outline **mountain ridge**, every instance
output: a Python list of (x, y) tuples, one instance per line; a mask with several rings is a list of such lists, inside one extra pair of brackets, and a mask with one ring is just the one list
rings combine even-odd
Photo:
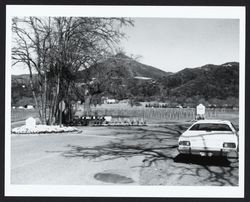
[[(220, 65), (208, 64), (194, 68), (185, 68), (175, 73), (167, 72), (151, 66), (143, 64), (123, 54), (119, 54), (106, 59), (96, 64), (85, 70), (78, 72), (75, 76), (75, 82), (79, 83), (83, 85), (97, 82), (94, 92), (95, 96), (99, 97), (103, 96), (112, 97), (118, 99), (134, 99), (140, 101), (160, 100), (162, 101), (166, 100), (184, 102), (188, 99), (193, 100), (205, 99), (206, 100), (216, 99), (225, 100), (231, 97), (237, 101), (239, 97), (239, 62), (227, 62)], [(19, 95), (30, 98), (32, 97), (29, 87), (25, 92), (23, 88), (19, 87), (23, 84), (29, 86), (28, 75), (13, 75), (12, 78), (12, 98), (13, 104), (18, 103)]]
[(129, 78), (140, 77), (146, 77), (151, 78), (156, 80), (162, 77), (163, 76), (167, 76), (172, 74), (172, 72), (167, 72), (165, 71), (149, 65), (146, 65), (135, 60), (121, 53), (105, 60), (94, 65), (89, 67), (88, 69), (84, 70), (78, 75), (82, 77), (81, 73), (89, 75), (89, 79), (97, 75), (97, 77), (101, 74), (111, 74), (119, 76), (124, 76)]

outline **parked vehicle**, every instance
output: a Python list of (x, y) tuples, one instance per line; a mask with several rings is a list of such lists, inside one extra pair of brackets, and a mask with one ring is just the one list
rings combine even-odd
[(199, 120), (193, 124), (179, 137), (178, 144), (178, 151), (183, 154), (188, 154), (206, 156), (217, 156), (234, 157), (238, 157), (238, 132), (236, 128), (230, 121), (216, 120)]

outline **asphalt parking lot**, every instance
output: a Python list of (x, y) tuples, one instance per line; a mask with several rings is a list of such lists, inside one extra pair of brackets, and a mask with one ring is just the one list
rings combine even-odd
[(231, 162), (225, 159), (219, 158), (192, 157), (190, 158), (179, 154), (177, 150), (177, 140), (182, 131), (185, 130), (185, 126), (178, 124), (167, 124), (163, 125), (154, 125), (142, 127), (79, 127), (80, 132), (76, 133), (49, 134), (35, 135), (12, 135), (11, 140), (11, 184), (43, 184), (90, 185), (115, 184), (138, 185), (173, 185), (238, 186), (238, 160)]

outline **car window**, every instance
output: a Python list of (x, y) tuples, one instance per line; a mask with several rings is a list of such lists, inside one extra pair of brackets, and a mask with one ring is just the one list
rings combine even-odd
[(231, 124), (236, 132), (237, 130), (238, 132), (238, 129), (232, 122)]
[(191, 127), (190, 130), (198, 130), (213, 131), (232, 131), (230, 127), (226, 124), (209, 123), (208, 123), (198, 123), (200, 124), (196, 124)]

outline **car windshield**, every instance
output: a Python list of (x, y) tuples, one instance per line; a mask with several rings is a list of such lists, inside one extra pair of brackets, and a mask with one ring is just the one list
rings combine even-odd
[(189, 129), (192, 130), (198, 130), (213, 131), (232, 131), (230, 127), (226, 124), (210, 123), (199, 123), (194, 125)]

